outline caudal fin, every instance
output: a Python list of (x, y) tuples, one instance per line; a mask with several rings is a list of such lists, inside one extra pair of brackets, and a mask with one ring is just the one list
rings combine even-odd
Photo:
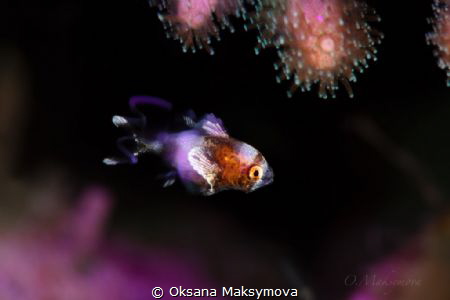
[(117, 140), (117, 147), (124, 156), (124, 158), (109, 157), (104, 159), (103, 163), (107, 165), (114, 165), (126, 163), (137, 164), (139, 155), (149, 152), (158, 153), (162, 151), (162, 143), (155, 138), (144, 138), (144, 130), (147, 125), (147, 117), (139, 110), (139, 106), (146, 105), (159, 107), (169, 111), (172, 109), (172, 104), (169, 102), (160, 98), (147, 96), (135, 96), (130, 98), (129, 103), (130, 110), (135, 113), (138, 117), (128, 117), (117, 115), (113, 116), (112, 122), (116, 127), (125, 129), (131, 132), (130, 134), (122, 137)]

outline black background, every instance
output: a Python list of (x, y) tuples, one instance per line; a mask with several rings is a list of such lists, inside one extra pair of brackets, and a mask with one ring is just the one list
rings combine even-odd
[[(155, 8), (150, 8), (145, 1), (31, 1), (15, 0), (1, 3), (2, 44), (15, 46), (25, 58), (31, 89), (28, 105), (28, 117), (17, 172), (24, 177), (45, 164), (63, 165), (69, 170), (76, 185), (97, 182), (112, 188), (117, 198), (112, 227), (149, 241), (199, 253), (211, 261), (211, 273), (220, 282), (235, 282), (239, 276), (225, 273), (225, 262), (239, 261), (234, 270), (256, 268), (264, 279), (254, 280), (255, 284), (271, 284), (278, 261), (289, 261), (320, 298), (346, 294), (349, 288), (342, 283), (346, 273), (363, 270), (365, 265), (398, 247), (432, 216), (435, 207), (420, 195), (415, 183), (387, 157), (354, 133), (355, 118), (372, 120), (389, 139), (413, 155), (428, 171), (431, 179), (445, 193), (450, 179), (449, 94), (443, 70), (439, 69), (431, 47), (426, 44), (425, 33), (432, 30), (426, 19), (432, 16), (431, 1), (369, 1), (383, 19), (381, 23), (374, 26), (386, 35), (378, 50), (378, 58), (352, 85), (356, 98), (350, 99), (341, 86), (336, 99), (318, 99), (316, 92), (298, 93), (291, 99), (286, 97), (287, 84), (276, 84), (273, 64), (276, 58), (275, 50), (265, 50), (258, 57), (254, 53), (257, 32), (244, 32), (240, 20), (233, 20), (237, 33), (222, 32), (220, 42), (214, 42), (215, 55), (183, 53), (178, 42), (167, 38)], [(250, 194), (228, 191), (208, 198), (187, 194), (181, 185), (162, 190), (156, 176), (167, 169), (156, 157), (143, 158), (139, 165), (112, 168), (101, 165), (102, 158), (115, 152), (115, 140), (121, 133), (110, 124), (112, 114), (129, 114), (128, 100), (131, 95), (156, 95), (172, 102), (179, 111), (191, 108), (199, 114), (211, 112), (222, 118), (231, 135), (253, 145), (261, 151), (274, 169), (275, 179), (273, 184)], [(250, 267), (240, 260), (246, 252), (263, 258)], [(243, 271), (250, 283), (257, 272)], [(372, 231), (378, 232), (379, 240), (374, 248)], [(267, 269), (262, 261), (275, 261)]]

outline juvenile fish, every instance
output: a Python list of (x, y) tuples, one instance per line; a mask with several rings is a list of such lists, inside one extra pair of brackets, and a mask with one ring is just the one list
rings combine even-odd
[[(126, 161), (113, 158), (106, 158), (103, 162), (109, 165), (113, 165), (123, 162), (137, 163), (139, 155), (149, 152), (158, 153), (172, 169), (167, 178), (165, 185), (171, 185), (177, 177), (182, 181), (189, 190), (206, 195), (211, 195), (224, 190), (240, 190), (248, 193), (273, 182), (273, 171), (261, 153), (249, 144), (230, 137), (221, 120), (212, 114), (207, 114), (197, 122), (193, 116), (185, 116), (184, 121), (186, 129), (174, 132), (166, 131), (158, 132), (150, 138), (145, 137), (134, 129), (136, 125), (143, 126), (147, 123), (146, 117), (136, 109), (138, 104), (148, 104), (157, 106), (170, 110), (172, 104), (162, 99), (150, 97), (132, 97), (129, 102), (132, 110), (140, 114), (141, 119), (113, 116), (113, 123), (118, 127), (125, 127), (132, 130), (132, 135), (118, 139), (118, 146), (127, 157)], [(131, 140), (135, 145), (135, 149), (131, 152), (123, 143)]]

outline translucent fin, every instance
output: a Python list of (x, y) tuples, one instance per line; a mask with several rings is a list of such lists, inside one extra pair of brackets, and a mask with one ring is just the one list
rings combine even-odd
[(135, 137), (133, 136), (125, 136), (120, 138), (119, 138), (116, 143), (120, 151), (128, 158), (130, 163), (132, 164), (136, 164), (138, 161), (138, 157), (137, 157), (139, 153), (135, 151), (130, 150), (126, 145), (126, 142), (132, 141), (133, 142), (135, 141)]
[(144, 96), (135, 96), (130, 98), (129, 105), (131, 110), (139, 116), (135, 117), (126, 117), (118, 115), (113, 116), (112, 123), (119, 128), (124, 128), (132, 132), (130, 135), (122, 137), (117, 140), (117, 146), (124, 155), (125, 159), (111, 158), (104, 158), (103, 163), (107, 165), (115, 165), (123, 163), (127, 163), (136, 164), (138, 161), (138, 156), (147, 152), (161, 153), (163, 146), (162, 142), (158, 140), (155, 133), (151, 139), (144, 138), (144, 130), (147, 124), (147, 118), (142, 112), (138, 110), (138, 105), (153, 105), (168, 110), (172, 110), (172, 104), (160, 98)]
[(162, 176), (163, 182), (163, 188), (166, 188), (173, 185), (175, 183), (177, 175), (177, 172), (175, 171), (170, 171)]
[(186, 126), (192, 128), (196, 126), (196, 115), (194, 111), (192, 110), (188, 110), (183, 116), (183, 120)]
[(171, 177), (173, 178), (168, 178), (163, 184), (163, 188), (166, 188), (172, 186), (175, 182), (176, 181), (175, 178)]
[(135, 118), (125, 117), (117, 115), (116, 115), (112, 117), (112, 122), (116, 127), (121, 128), (126, 128), (131, 130), (134, 128), (143, 128), (145, 124), (143, 123), (145, 123), (142, 118)]
[(222, 120), (218, 118), (213, 114), (208, 114), (200, 121), (199, 126), (201, 128), (208, 134), (214, 136), (225, 137), (229, 137), (228, 133), (224, 127)]
[(216, 179), (216, 175), (218, 170), (218, 166), (213, 162), (210, 159), (204, 148), (200, 147), (195, 147), (188, 152), (188, 158), (189, 162), (194, 170), (208, 183), (209, 187), (208, 195), (214, 193), (214, 184)]
[(104, 158), (102, 162), (107, 165), (116, 165), (122, 163), (122, 161), (118, 159), (114, 158)]

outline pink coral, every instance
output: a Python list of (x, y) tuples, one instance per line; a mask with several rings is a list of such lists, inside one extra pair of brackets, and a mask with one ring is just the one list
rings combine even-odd
[(314, 84), (319, 83), (319, 97), (326, 98), (330, 95), (334, 97), (339, 81), (344, 85), (351, 98), (353, 93), (349, 82), (356, 80), (355, 74), (357, 71), (362, 72), (368, 65), (368, 61), (376, 58), (376, 51), (375, 46), (382, 40), (382, 35), (370, 26), (369, 21), (378, 21), (379, 19), (366, 4), (355, 0), (332, 0), (328, 1), (312, 0), (297, 1), (293, 0), (274, 1), (272, 7), (259, 6), (256, 22), (261, 33), (259, 40), (261, 47), (276, 46), (281, 61), (275, 65), (282, 73), (276, 80), (293, 79), (289, 96), (298, 88), (309, 91)]
[(161, 0), (157, 1), (158, 5), (163, 11), (159, 16), (165, 25), (167, 32), (182, 43), (184, 52), (189, 49), (195, 52), (196, 48), (205, 49), (212, 55), (214, 52), (211, 46), (211, 37), (219, 38), (219, 27), (228, 27), (232, 28), (229, 22), (229, 16), (238, 16), (244, 12), (241, 0)]
[(107, 190), (100, 187), (91, 187), (82, 195), (80, 203), (73, 212), (65, 214), (61, 220), (55, 222), (52, 226), (34, 225), (4, 232), (0, 238), (0, 299), (5, 300), (47, 300), (51, 299), (64, 300), (97, 300), (101, 299), (116, 300), (133, 300), (150, 299), (153, 287), (159, 286), (166, 290), (172, 286), (182, 285), (193, 288), (208, 288), (208, 282), (198, 266), (174, 253), (170, 253), (165, 249), (148, 249), (143, 247), (139, 250), (128, 242), (108, 243), (102, 241), (103, 227), (110, 211), (111, 197)]
[(450, 278), (450, 268), (448, 257), (450, 243), (450, 215), (448, 214), (437, 222), (432, 224), (407, 244), (399, 250), (375, 263), (366, 269), (366, 274), (360, 276), (352, 275), (346, 278), (346, 285), (358, 287), (350, 296), (348, 300), (420, 300), (424, 299), (433, 300), (437, 300), (450, 299), (450, 289), (448, 285), (448, 278)]

